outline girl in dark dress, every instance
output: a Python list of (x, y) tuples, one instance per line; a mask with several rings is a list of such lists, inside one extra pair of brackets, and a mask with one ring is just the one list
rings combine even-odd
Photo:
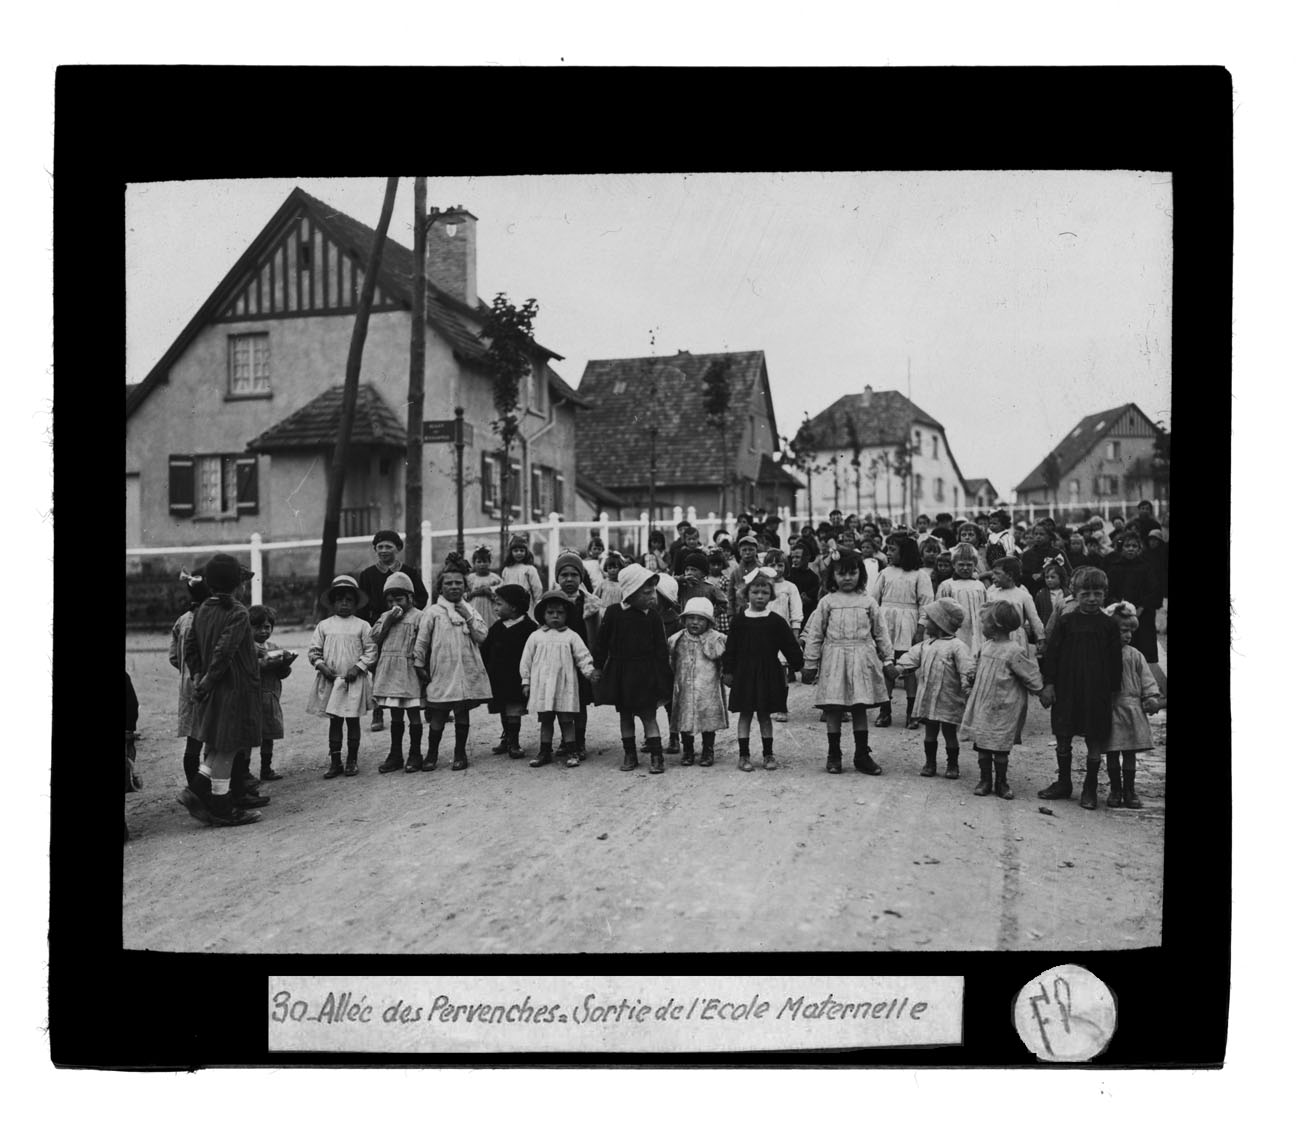
[(1083, 736), (1087, 750), (1086, 770), (1080, 806), (1095, 810), (1102, 745), (1108, 740), (1112, 725), (1113, 701), (1121, 689), (1122, 671), (1121, 641), (1117, 624), (1102, 611), (1109, 582), (1103, 571), (1085, 566), (1073, 576), (1075, 610), (1059, 612), (1041, 663), (1044, 686), (1041, 696), (1042, 705), (1051, 705), (1051, 727), (1057, 739), (1058, 780), (1037, 793), (1042, 799), (1066, 799), (1072, 795), (1071, 771), (1072, 737)]
[(624, 567), (618, 575), (623, 603), (610, 605), (603, 616), (594, 653), (594, 662), (603, 668), (594, 695), (596, 703), (616, 706), (619, 713), (624, 756), (621, 771), (633, 771), (637, 766), (636, 715), (644, 728), (645, 750), (650, 756), (650, 774), (664, 773), (662, 742), (655, 716), (656, 709), (671, 699), (673, 692), (673, 675), (662, 621), (655, 607), (658, 574), (637, 563)]
[(492, 696), (488, 710), (501, 716), (502, 738), (492, 754), (505, 754), (514, 759), (522, 759), (526, 755), (520, 744), (521, 720), (527, 710), (521, 687), (520, 660), (529, 637), (537, 625), (529, 617), (530, 593), (517, 583), (498, 586), (493, 595), (498, 618), (491, 626), (481, 652), (488, 675)]
[(1131, 644), (1152, 664), (1159, 660), (1155, 619), (1163, 600), (1157, 564), (1146, 555), (1139, 535), (1134, 530), (1126, 529), (1121, 537), (1119, 553), (1109, 558), (1105, 568), (1108, 577), (1110, 598), (1115, 601), (1130, 601), (1140, 612), (1138, 627)]
[(771, 713), (787, 713), (787, 683), (778, 657), (783, 654), (791, 669), (797, 672), (803, 668), (802, 651), (788, 623), (767, 607), (775, 594), (771, 577), (762, 574), (752, 580), (747, 589), (748, 607), (732, 620), (725, 653), (722, 659), (723, 678), (730, 686), (729, 709), (738, 714), (739, 771), (751, 772), (749, 740), (753, 715), (757, 716), (762, 743), (763, 765), (766, 770), (776, 770), (777, 764), (773, 755), (773, 731)]

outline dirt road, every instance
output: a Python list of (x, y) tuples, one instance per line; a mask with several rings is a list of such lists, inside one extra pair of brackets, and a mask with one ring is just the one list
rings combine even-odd
[[(482, 710), (472, 719), (470, 770), (452, 773), (449, 727), (438, 772), (378, 775), (389, 734), (364, 732), (360, 776), (325, 781), (327, 723), (303, 714), (311, 673), (302, 659), (284, 685), (286, 739), (276, 744), (275, 765), (287, 778), (264, 786), (273, 799), (259, 824), (227, 830), (202, 827), (180, 805), (182, 741), (174, 737), (177, 678), (167, 661), (167, 635), (131, 635), (126, 661), (141, 702), (139, 768), (148, 786), (126, 800), (132, 840), (124, 846), (124, 941), (127, 948), (232, 952), (591, 952), (785, 950), (1114, 949), (1159, 945), (1161, 926), (1166, 714), (1152, 719), (1158, 749), (1140, 760), (1141, 810), (1083, 811), (1075, 800), (1048, 804), (1034, 797), (1055, 770), (1048, 714), (1035, 705), (1009, 771), (1016, 800), (972, 796), (977, 776), (973, 752), (963, 751), (963, 779), (921, 778), (921, 732), (901, 729), (902, 692), (895, 693), (896, 728), (872, 731), (873, 749), (885, 775), (825, 774), (825, 729), (810, 706), (811, 687), (790, 686), (791, 721), (775, 731), (779, 771), (737, 772), (733, 736), (720, 734), (716, 766), (683, 768), (670, 756), (666, 774), (621, 773), (616, 716), (609, 708), (591, 714), (588, 758), (580, 769), (541, 768), (489, 753), (498, 736), (497, 719)], [(310, 632), (277, 634), (279, 644), (304, 652)]]

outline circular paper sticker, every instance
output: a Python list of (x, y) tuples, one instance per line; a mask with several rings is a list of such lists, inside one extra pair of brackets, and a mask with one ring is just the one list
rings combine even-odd
[(1046, 1062), (1083, 1062), (1093, 1059), (1105, 1050), (1116, 1028), (1117, 1014), (1114, 996), (1106, 984), (1094, 974), (1080, 966), (1068, 964), (1049, 969), (1024, 986), (1015, 999), (1013, 1013), (1014, 1025), (1022, 1041), (1035, 1056)]

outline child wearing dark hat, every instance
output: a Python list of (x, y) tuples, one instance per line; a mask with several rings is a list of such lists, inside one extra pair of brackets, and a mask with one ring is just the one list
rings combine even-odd
[(484, 621), (491, 628), (497, 621), (499, 616), (495, 592), (503, 582), (500, 576), (490, 571), (491, 561), (491, 550), (485, 546), (480, 546), (474, 550), (471, 556), (473, 570), (466, 578), (467, 587), (466, 598), (474, 607)]
[(713, 627), (718, 631), (724, 633), (728, 631), (731, 616), (729, 595), (710, 579), (710, 555), (697, 548), (686, 549), (682, 556), (683, 571), (678, 580), (679, 589), (678, 602), (681, 612), (692, 598), (704, 598), (713, 604)]
[(535, 619), (542, 625), (530, 634), (522, 652), (519, 669), (522, 691), (528, 709), (538, 714), (540, 726), (540, 749), (530, 766), (536, 768), (552, 763), (553, 724), (559, 722), (566, 767), (579, 767), (580, 759), (575, 737), (575, 722), (582, 710), (579, 678), (592, 679), (596, 676), (592, 658), (584, 641), (569, 625), (571, 599), (560, 588), (546, 591), (534, 609)]
[(175, 622), (172, 628), (169, 652), (169, 662), (179, 673), (176, 735), (185, 738), (183, 768), (186, 782), (190, 783), (200, 765), (202, 742), (195, 729), (196, 715), (193, 680), (184, 660), (185, 642), (193, 622), (193, 613), (211, 594), (202, 577), (184, 572), (181, 578), (187, 581), (191, 605)]
[(650, 774), (664, 773), (662, 742), (654, 713), (672, 697), (673, 681), (665, 632), (656, 607), (657, 574), (634, 562), (617, 574), (623, 601), (608, 608), (602, 618), (593, 659), (602, 666), (595, 694), (598, 704), (614, 705), (618, 709), (624, 758), (620, 770), (631, 771), (637, 767), (636, 716), (643, 725), (646, 751), (651, 755)]
[(519, 584), (529, 592), (532, 606), (544, 592), (542, 580), (532, 557), (527, 537), (514, 534), (509, 541), (501, 575), (502, 582)]
[(1109, 777), (1109, 795), (1105, 804), (1112, 808), (1125, 807), (1138, 810), (1143, 804), (1135, 791), (1136, 753), (1153, 750), (1153, 740), (1147, 715), (1157, 712), (1162, 706), (1159, 687), (1145, 657), (1134, 645), (1135, 635), (1140, 622), (1136, 606), (1127, 601), (1121, 601), (1104, 610), (1118, 626), (1122, 645), (1122, 673), (1119, 691), (1114, 697), (1110, 736), (1103, 746)]
[(521, 719), (527, 710), (522, 691), (520, 660), (527, 642), (536, 627), (529, 616), (530, 598), (528, 591), (518, 584), (499, 586), (494, 595), (498, 618), (489, 629), (487, 638), (482, 647), (482, 653), (490, 684), (491, 699), (489, 705), (489, 711), (500, 715), (502, 736), (493, 754), (505, 754), (514, 759), (523, 759), (525, 754), (520, 744)]
[(694, 764), (694, 734), (701, 735), (700, 767), (713, 765), (716, 731), (727, 728), (729, 723), (721, 677), (721, 661), (728, 637), (713, 627), (715, 617), (712, 602), (704, 597), (692, 597), (682, 607), (681, 621), (684, 628), (670, 637), (668, 641), (674, 679), (671, 725), (680, 735), (682, 751), (681, 766)]
[(827, 727), (828, 752), (826, 769), (829, 774), (841, 774), (841, 723), (846, 713), (852, 719), (854, 740), (853, 767), (867, 775), (880, 775), (882, 768), (871, 758), (866, 710), (889, 701), (883, 668), (894, 669), (894, 650), (883, 618), (875, 602), (865, 592), (866, 573), (859, 553), (841, 549), (832, 563), (832, 577), (838, 589), (822, 597), (809, 623), (805, 639), (803, 683), (816, 685), (813, 704), (823, 712)]
[(391, 711), (390, 752), (378, 769), (382, 775), (403, 769), (402, 747), (404, 734), (409, 724), (409, 773), (419, 769), (422, 735), (423, 686), (413, 664), (414, 647), (422, 613), (413, 603), (414, 584), (406, 574), (397, 571), (386, 579), (384, 593), (388, 607), (379, 617), (371, 630), (371, 637), (378, 646), (378, 658), (373, 671), (372, 686), (375, 707)]
[(997, 601), (986, 606), (980, 619), (983, 644), (976, 657), (975, 681), (965, 707), (960, 732), (963, 738), (971, 740), (977, 752), (981, 779), (972, 794), (982, 796), (993, 792), (1003, 799), (1013, 799), (1013, 793), (1007, 781), (1009, 755), (1014, 744), (1020, 742), (1020, 733), (1027, 711), (1026, 700), (1028, 693), (1041, 694), (1041, 705), (1049, 707), (1043, 692), (1044, 684), (1035, 661), (1011, 636), (1020, 623), (1018, 610), (1008, 601)]
[(453, 771), (464, 771), (469, 765), (466, 749), (469, 733), (469, 712), (492, 698), (491, 688), (479, 648), (487, 638), (488, 630), (482, 619), (465, 601), (465, 575), (458, 569), (447, 567), (441, 575), (438, 596), (422, 615), (414, 648), (413, 663), (425, 685), (425, 707), (430, 726), (427, 752), (421, 770), (430, 771), (436, 769), (440, 740), (449, 716), (454, 717), (455, 737)]
[[(352, 777), (358, 774), (358, 755), (361, 735), (360, 718), (370, 712), (372, 697), (369, 672), (377, 660), (378, 648), (369, 624), (356, 613), (368, 606), (368, 598), (355, 579), (349, 575), (336, 576), (319, 600), (332, 614), (317, 623), (308, 652), (308, 662), (316, 672), (307, 706), (307, 713), (329, 718), (329, 767), (322, 778), (331, 779), (343, 775)], [(347, 757), (345, 768), (342, 759), (343, 729), (346, 725)]]
[(233, 556), (219, 552), (205, 565), (204, 580), (212, 594), (194, 610), (192, 625), (184, 640), (184, 661), (193, 678), (197, 737), (204, 742), (203, 754), (197, 770), (178, 799), (196, 819), (216, 826), (236, 826), (260, 821), (260, 814), (243, 804), (248, 800), (230, 789), (237, 754), (259, 746), (262, 737), (260, 676), (248, 609), (234, 598), (236, 591), (249, 574)]
[(1079, 805), (1086, 809), (1096, 809), (1100, 758), (1111, 731), (1113, 703), (1121, 689), (1123, 668), (1122, 647), (1118, 624), (1102, 611), (1109, 583), (1106, 573), (1093, 566), (1084, 566), (1073, 575), (1073, 609), (1060, 611), (1051, 621), (1052, 628), (1043, 659), (1044, 690), (1041, 703), (1052, 702), (1051, 726), (1057, 742), (1058, 779), (1037, 794), (1043, 799), (1066, 799), (1072, 795), (1071, 769), (1073, 736), (1083, 736), (1087, 746), (1086, 772)]
[(272, 609), (262, 605), (252, 606), (249, 612), (257, 653), (257, 662), (260, 672), (262, 708), (262, 738), (260, 748), (260, 781), (275, 781), (283, 778), (272, 766), (273, 741), (284, 737), (283, 713), (281, 707), (282, 682), (289, 676), (296, 653), (279, 647), (271, 638), (277, 619)]
[[(561, 553), (554, 564), (555, 587), (565, 595), (568, 609), (567, 626), (581, 638), (590, 652), (596, 639), (603, 609), (600, 599), (586, 588), (587, 572), (585, 561), (575, 552), (567, 550)], [(586, 754), (585, 744), (587, 731), (588, 710), (594, 701), (592, 682), (588, 675), (580, 673), (578, 679), (580, 706), (574, 722), (576, 752), (582, 760)], [(558, 754), (564, 756), (565, 736)]]
[(751, 773), (749, 741), (753, 717), (756, 713), (762, 742), (763, 765), (766, 770), (776, 770), (772, 713), (787, 713), (787, 682), (779, 659), (783, 655), (788, 665), (796, 671), (804, 667), (803, 653), (788, 623), (769, 607), (774, 594), (774, 577), (763, 570), (751, 580), (747, 589), (748, 606), (732, 620), (722, 661), (723, 678), (730, 686), (729, 709), (739, 714), (738, 724), (739, 770)]
[(962, 722), (965, 704), (976, 674), (975, 660), (968, 648), (956, 635), (964, 619), (963, 609), (951, 599), (937, 599), (928, 606), (924, 639), (897, 660), (896, 669), (904, 673), (916, 673), (917, 691), (914, 715), (922, 721), (925, 764), (920, 773), (924, 778), (937, 775), (937, 745), (939, 732), (943, 729), (946, 752), (946, 778), (959, 779), (959, 760), (958, 725)]

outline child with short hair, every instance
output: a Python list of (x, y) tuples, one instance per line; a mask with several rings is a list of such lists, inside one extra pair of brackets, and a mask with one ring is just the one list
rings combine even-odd
[(592, 658), (582, 637), (569, 627), (571, 600), (561, 589), (545, 591), (533, 613), (541, 626), (529, 635), (521, 656), (519, 668), (523, 696), (528, 709), (538, 713), (540, 726), (540, 748), (530, 767), (539, 768), (552, 762), (553, 723), (559, 723), (566, 768), (578, 767), (581, 763), (575, 740), (575, 720), (582, 710), (579, 676), (592, 680), (596, 676)]
[(283, 777), (272, 767), (273, 741), (284, 737), (283, 716), (281, 706), (282, 681), (291, 674), (291, 665), (297, 654), (277, 646), (271, 638), (277, 619), (273, 610), (263, 605), (256, 605), (249, 611), (261, 680), (262, 726), (260, 781), (277, 781)]
[[(355, 613), (369, 604), (368, 596), (351, 575), (336, 576), (320, 598), (320, 603), (334, 613), (317, 623), (308, 653), (308, 661), (316, 671), (306, 712), (329, 718), (329, 766), (322, 778), (330, 779), (343, 775), (353, 777), (358, 773), (357, 764), (361, 733), (360, 718), (370, 711), (372, 695), (368, 673), (377, 660), (378, 649), (368, 623)], [(346, 724), (347, 758), (345, 768), (342, 761), (343, 728)]]
[[(378, 659), (372, 676), (375, 709), (391, 709), (389, 754), (378, 768), (380, 774), (387, 774), (404, 768), (410, 774), (419, 769), (422, 736), (423, 686), (413, 664), (414, 648), (422, 613), (414, 604), (414, 584), (406, 574), (398, 572), (389, 575), (384, 586), (385, 611), (381, 613), (371, 630), (371, 636), (378, 646)], [(404, 766), (402, 756), (403, 734), (409, 724), (409, 755)]]
[(1109, 795), (1106, 801), (1108, 807), (1138, 809), (1143, 805), (1135, 790), (1136, 753), (1153, 750), (1154, 745), (1147, 715), (1157, 712), (1163, 707), (1159, 687), (1148, 662), (1133, 641), (1141, 621), (1135, 605), (1128, 601), (1119, 601), (1104, 610), (1118, 625), (1122, 647), (1122, 675), (1119, 691), (1113, 701), (1112, 725), (1109, 739), (1103, 746), (1109, 778)]
[(542, 580), (532, 557), (527, 537), (514, 535), (510, 538), (504, 564), (501, 574), (502, 583), (518, 583), (530, 593), (531, 605), (537, 602), (544, 590)]
[(534, 623), (529, 616), (530, 594), (520, 585), (503, 585), (494, 594), (499, 618), (489, 629), (482, 653), (489, 679), (492, 698), (489, 703), (489, 711), (500, 715), (502, 735), (492, 754), (505, 754), (514, 759), (522, 759), (526, 755), (520, 744), (521, 720), (527, 710), (522, 693), (520, 662), (526, 644), (534, 629)]
[(585, 574), (589, 582), (589, 590), (596, 595), (604, 579), (604, 573), (602, 563), (606, 549), (600, 537), (593, 535), (587, 545), (584, 560)]
[(425, 610), (419, 622), (412, 660), (423, 684), (426, 715), (429, 722), (428, 749), (421, 766), (421, 771), (434, 771), (437, 766), (439, 746), (447, 720), (454, 715), (455, 733), (454, 757), (451, 770), (462, 771), (469, 767), (467, 752), (470, 710), (491, 699), (491, 687), (479, 648), (488, 636), (488, 625), (465, 603), (465, 574), (448, 566), (440, 576), (440, 593)]
[(1012, 603), (997, 600), (983, 608), (980, 621), (983, 643), (976, 657), (975, 682), (966, 703), (960, 730), (961, 737), (972, 741), (978, 756), (981, 779), (972, 794), (982, 796), (995, 792), (998, 797), (1011, 800), (1014, 796), (1006, 778), (1011, 746), (1021, 742), (1020, 733), (1026, 716), (1028, 692), (1040, 695), (1042, 705), (1048, 707), (1043, 680), (1035, 660), (1011, 636), (1020, 625), (1019, 613)]
[(881, 775), (881, 768), (870, 756), (866, 710), (889, 701), (883, 667), (894, 668), (894, 650), (883, 618), (874, 600), (865, 594), (865, 572), (860, 555), (851, 550), (840, 550), (832, 565), (832, 577), (838, 589), (822, 597), (809, 622), (805, 638), (803, 683), (817, 683), (813, 704), (824, 712), (828, 739), (827, 773), (842, 773), (841, 724), (846, 713), (852, 717), (854, 741), (853, 767), (867, 775)]
[[(896, 659), (922, 640), (926, 608), (935, 598), (927, 571), (921, 568), (920, 554), (916, 543), (910, 537), (898, 537), (894, 562), (880, 572), (870, 593), (879, 608), (894, 649)], [(905, 728), (917, 728), (917, 720), (913, 714), (917, 687), (915, 674), (904, 674), (903, 681), (906, 697)], [(891, 723), (891, 701), (882, 701), (876, 727), (888, 727)]]
[(664, 773), (662, 743), (655, 715), (657, 707), (665, 704), (672, 696), (673, 682), (666, 637), (656, 606), (657, 574), (634, 562), (619, 571), (618, 580), (623, 600), (608, 607), (603, 616), (594, 655), (595, 663), (602, 663), (595, 696), (598, 703), (613, 705), (618, 709), (624, 758), (620, 770), (631, 771), (637, 767), (635, 717), (642, 723), (651, 774)]
[(491, 550), (485, 546), (475, 548), (471, 556), (473, 570), (466, 578), (467, 587), (466, 598), (475, 608), (486, 624), (491, 627), (498, 618), (495, 594), (497, 589), (503, 582), (502, 577), (490, 571), (491, 561)]
[(940, 587), (945, 581), (953, 578), (955, 574), (952, 551), (944, 549), (936, 555), (930, 574), (933, 591), (938, 598)]
[(976, 669), (975, 660), (969, 649), (956, 635), (964, 619), (963, 609), (952, 599), (937, 599), (927, 606), (926, 637), (897, 660), (896, 670), (916, 673), (918, 686), (914, 714), (922, 721), (925, 764), (920, 773), (924, 778), (937, 775), (937, 744), (939, 732), (943, 729), (946, 749), (946, 778), (959, 779), (959, 745), (957, 737), (958, 725), (962, 722), (967, 696), (975, 678)]
[[(589, 651), (596, 640), (601, 618), (602, 606), (600, 599), (587, 589), (586, 561), (573, 551), (565, 550), (559, 554), (554, 566), (556, 588), (566, 596), (567, 625), (584, 643)], [(581, 672), (578, 676), (579, 708), (574, 718), (575, 748), (580, 760), (586, 758), (585, 744), (587, 735), (588, 711), (594, 700), (591, 678)], [(565, 735), (557, 755), (565, 756)]]
[(1037, 612), (1048, 633), (1049, 620), (1056, 611), (1061, 611), (1067, 597), (1067, 560), (1061, 553), (1045, 561), (1042, 572), (1042, 586), (1034, 598)]
[(1029, 591), (1020, 585), (1022, 571), (1021, 560), (1016, 555), (997, 560), (992, 569), (992, 584), (986, 593), (986, 603), (1005, 601), (1013, 605), (1022, 621), (1012, 637), (1024, 650), (1028, 649), (1029, 635), (1038, 645), (1042, 654), (1045, 640), (1045, 630), (1034, 601)]
[(600, 612), (604, 612), (614, 604), (620, 604), (622, 599), (620, 587), (617, 578), (625, 563), (621, 555), (615, 552), (608, 552), (602, 560), (603, 579), (597, 588), (597, 594), (600, 604)]
[(1067, 799), (1072, 795), (1071, 768), (1073, 736), (1084, 736), (1087, 750), (1086, 773), (1080, 803), (1084, 809), (1096, 809), (1101, 749), (1111, 733), (1113, 701), (1122, 684), (1122, 647), (1118, 625), (1102, 611), (1109, 581), (1103, 571), (1091, 565), (1078, 570), (1073, 579), (1074, 608), (1056, 613), (1042, 663), (1045, 687), (1041, 703), (1052, 702), (1051, 727), (1057, 741), (1058, 779), (1037, 794), (1043, 799)]
[(683, 606), (681, 617), (683, 629), (669, 638), (668, 643), (674, 678), (672, 726), (679, 733), (682, 749), (681, 766), (694, 764), (694, 734), (701, 735), (701, 755), (697, 762), (701, 766), (713, 766), (716, 732), (728, 727), (728, 716), (721, 676), (721, 660), (725, 652), (727, 635), (714, 629), (715, 610), (711, 601), (703, 597), (691, 597)]
[(248, 611), (234, 596), (249, 574), (234, 557), (223, 552), (215, 554), (204, 567), (204, 582), (212, 594), (194, 610), (192, 624), (184, 639), (184, 661), (194, 681), (193, 697), (197, 707), (193, 733), (204, 745), (199, 766), (178, 798), (192, 816), (207, 824), (226, 827), (255, 823), (261, 818), (241, 792), (232, 790), (234, 764), (239, 752), (259, 746), (261, 725), (260, 677)]
[(757, 716), (762, 743), (763, 765), (766, 770), (776, 770), (772, 714), (787, 713), (787, 682), (779, 658), (783, 655), (788, 665), (796, 671), (803, 669), (804, 657), (794, 633), (785, 619), (769, 607), (775, 592), (773, 573), (761, 568), (747, 587), (748, 606), (732, 620), (722, 661), (724, 679), (730, 686), (729, 710), (739, 713), (738, 727), (739, 771), (751, 772), (749, 741), (753, 715)]
[(191, 606), (174, 622), (171, 632), (168, 660), (179, 673), (176, 735), (185, 738), (183, 765), (185, 781), (189, 784), (199, 768), (203, 745), (195, 727), (197, 717), (192, 677), (184, 661), (186, 638), (191, 628), (195, 609), (212, 594), (200, 575), (189, 574), (184, 571), (181, 578), (187, 581)]

